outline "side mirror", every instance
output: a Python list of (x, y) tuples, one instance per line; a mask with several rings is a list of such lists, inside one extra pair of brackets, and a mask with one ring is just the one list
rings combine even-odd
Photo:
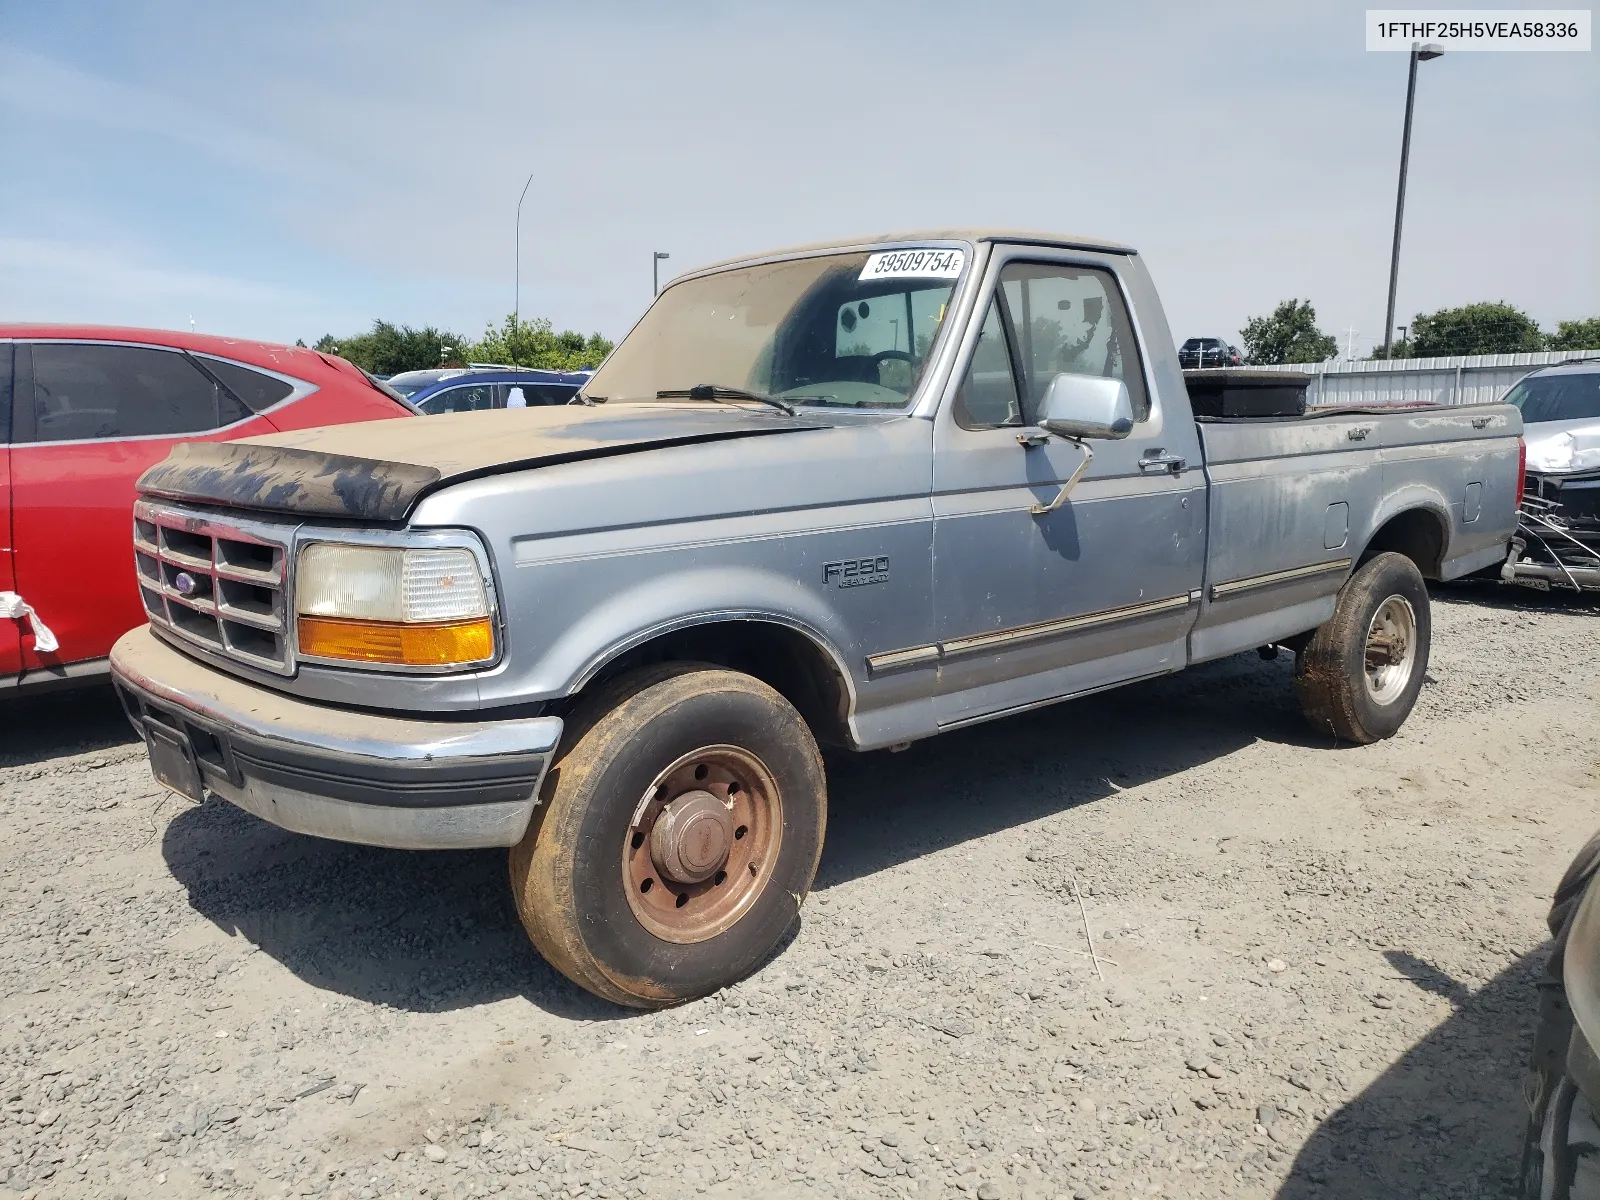
[(1134, 423), (1131, 399), (1125, 383), (1117, 379), (1082, 374), (1060, 373), (1053, 377), (1042, 400), (1039, 424), (1047, 431), (1066, 438), (1115, 440), (1125, 438), (1131, 433)]

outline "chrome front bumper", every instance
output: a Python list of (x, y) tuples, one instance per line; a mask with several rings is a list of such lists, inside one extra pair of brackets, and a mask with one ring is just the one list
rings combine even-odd
[(201, 789), (287, 830), (344, 841), (406, 849), (480, 848), (513, 845), (523, 836), (537, 801), (540, 784), (562, 734), (561, 718), (541, 717), (479, 722), (396, 717), (306, 702), (203, 665), (160, 640), (147, 626), (120, 637), (111, 654), (111, 674), (130, 720), (150, 748), (153, 738), (182, 749), (197, 772)]

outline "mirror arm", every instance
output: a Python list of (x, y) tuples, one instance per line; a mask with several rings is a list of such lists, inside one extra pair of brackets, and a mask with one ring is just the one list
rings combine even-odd
[(1086, 441), (1074, 438), (1067, 438), (1083, 451), (1084, 457), (1072, 474), (1062, 485), (1055, 499), (1048, 505), (1035, 504), (1030, 508), (1031, 515), (1040, 516), (1053, 512), (1063, 504), (1072, 490), (1085, 474), (1093, 459), (1093, 451)]

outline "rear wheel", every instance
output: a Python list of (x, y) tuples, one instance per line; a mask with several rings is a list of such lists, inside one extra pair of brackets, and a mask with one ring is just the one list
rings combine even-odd
[(523, 925), (543, 956), (573, 981), (608, 1000), (635, 1007), (659, 1007), (713, 992), (740, 980), (761, 965), (795, 923), (817, 868), (826, 820), (826, 786), (819, 750), (799, 714), (773, 689), (748, 675), (716, 668), (672, 666), (645, 669), (616, 683), (575, 715), (528, 832), (510, 856), (511, 882)]
[(1431, 621), (1427, 588), (1414, 563), (1403, 555), (1386, 551), (1362, 564), (1340, 590), (1333, 618), (1315, 630), (1296, 659), (1296, 685), (1302, 708), (1311, 725), (1345, 741), (1366, 744), (1394, 735), (1412, 710), (1424, 679), (1429, 656)]

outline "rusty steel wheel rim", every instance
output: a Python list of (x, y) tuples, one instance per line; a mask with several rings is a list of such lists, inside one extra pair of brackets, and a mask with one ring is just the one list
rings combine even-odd
[(630, 908), (645, 930), (667, 942), (690, 944), (708, 940), (735, 924), (764, 890), (775, 868), (782, 837), (782, 800), (775, 778), (759, 757), (740, 747), (714, 744), (686, 754), (658, 773), (637, 804), (622, 846), (623, 884)]

